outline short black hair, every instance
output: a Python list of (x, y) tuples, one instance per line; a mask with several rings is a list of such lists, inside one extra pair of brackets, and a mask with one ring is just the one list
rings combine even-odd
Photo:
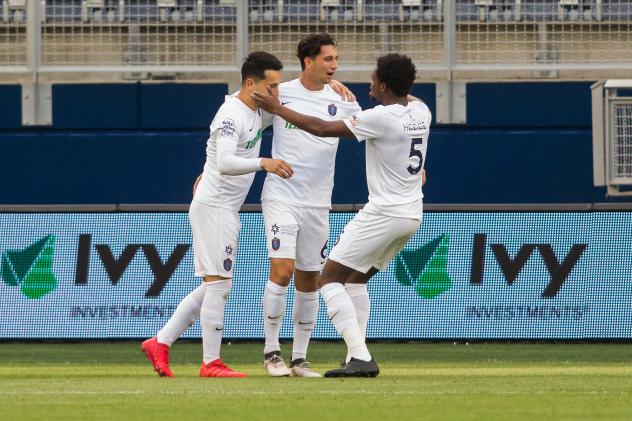
[(279, 71), (283, 69), (283, 64), (277, 57), (269, 53), (261, 51), (257, 51), (249, 54), (242, 65), (241, 70), (242, 84), (248, 78), (254, 79), (257, 81), (264, 79), (266, 70), (272, 70)]
[(376, 75), (380, 82), (384, 83), (396, 96), (403, 97), (409, 94), (412, 88), (416, 75), (416, 68), (410, 57), (402, 54), (394, 53), (380, 57), (377, 61)]
[(300, 59), (301, 69), (305, 70), (305, 65), (304, 61), (307, 56), (313, 59), (319, 54), (322, 46), (326, 45), (337, 46), (336, 40), (332, 36), (327, 33), (321, 33), (319, 34), (311, 34), (301, 40), (298, 45), (297, 52), (297, 57)]

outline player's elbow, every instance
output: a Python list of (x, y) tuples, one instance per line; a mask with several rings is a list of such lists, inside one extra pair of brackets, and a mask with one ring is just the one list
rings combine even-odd
[(231, 165), (227, 162), (227, 160), (222, 159), (218, 159), (217, 162), (217, 166), (218, 170), (221, 175), (236, 175), (234, 170)]
[(327, 131), (324, 125), (322, 124), (311, 124), (307, 131), (318, 137), (324, 137), (327, 135)]

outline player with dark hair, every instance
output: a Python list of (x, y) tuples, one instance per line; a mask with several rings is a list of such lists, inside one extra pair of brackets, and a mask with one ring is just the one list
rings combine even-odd
[[(273, 131), (272, 154), (292, 165), (296, 173), (290, 180), (282, 180), (277, 177), (267, 176), (262, 193), (262, 204), (270, 263), (270, 272), (263, 298), (265, 340), (264, 366), (271, 376), (321, 377), (311, 369), (307, 360), (307, 348), (318, 315), (318, 279), (325, 260), (329, 235), (329, 214), (333, 185), (335, 160), (339, 136), (314, 136), (278, 116), (272, 118)], [(330, 86), (338, 66), (338, 56), (335, 39), (327, 33), (309, 35), (298, 43), (297, 53), (302, 69), (300, 78), (279, 85), (279, 100), (292, 110), (330, 120), (350, 117), (361, 111), (356, 101), (348, 102)], [(293, 275), (296, 290), (293, 308), (294, 333), (291, 363), (289, 369), (281, 356), (279, 338), (281, 325), (285, 312), (288, 286)]]
[(141, 348), (160, 376), (174, 376), (168, 365), (169, 348), (199, 316), (201, 321), (203, 341), (203, 361), (200, 371), (200, 377), (245, 377), (244, 373), (236, 372), (222, 362), (219, 355), (222, 337), (225, 304), (232, 286), (233, 263), (237, 252), (238, 238), (240, 227), (238, 212), (254, 179), (254, 173), (262, 169), (283, 179), (288, 179), (294, 174), (291, 166), (281, 159), (259, 158), (262, 123), (262, 113), (251, 97), (252, 92), (269, 92), (276, 96), (281, 79), (282, 63), (273, 55), (263, 52), (253, 52), (246, 59), (241, 68), (242, 84), (240, 92), (234, 96), (227, 96), (212, 122), (206, 152), (207, 157), (202, 176), (197, 182), (189, 212), (189, 217), (192, 230), (195, 267), (195, 275), (203, 277), (204, 282), (181, 301), (171, 318), (155, 337), (143, 342)]
[(281, 104), (276, 97), (257, 93), (252, 94), (256, 102), (263, 109), (316, 136), (347, 137), (366, 142), (366, 173), (369, 192), (369, 202), (346, 226), (332, 250), (320, 278), (320, 291), (326, 303), (328, 314), (337, 331), (343, 336), (348, 348), (348, 358), (341, 368), (327, 371), (324, 377), (376, 377), (380, 370), (365, 344), (366, 322), (363, 327), (360, 312), (365, 313), (367, 320), (369, 302), (366, 284), (375, 273), (386, 268), (389, 262), (405, 245), (420, 226), (423, 209), (422, 177), (431, 120), (430, 111), (424, 103), (409, 95), (415, 79), (416, 69), (410, 58), (399, 54), (390, 54), (378, 59), (376, 68), (372, 74), (370, 94), (380, 105), (343, 120), (329, 121), (301, 114)]

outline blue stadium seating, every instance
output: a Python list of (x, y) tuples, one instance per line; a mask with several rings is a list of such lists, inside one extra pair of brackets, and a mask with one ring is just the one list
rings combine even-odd
[(400, 16), (400, 1), (392, 0), (366, 0), (364, 15), (366, 20), (379, 20), (377, 21), (385, 20), (389, 21), (394, 20), (399, 20)]
[(81, 0), (47, 0), (45, 8), (45, 17), (47, 21), (66, 22), (74, 22), (82, 20), (82, 5)]
[[(553, 21), (586, 21), (595, 20), (600, 14), (602, 20), (617, 21), (629, 21), (632, 17), (632, 0), (602, 0), (602, 7), (600, 11), (596, 11), (596, 0), (583, 0), (578, 7), (571, 6), (564, 8), (560, 15), (559, 0), (522, 0), (519, 20), (526, 22)], [(280, 8), (278, 0), (249, 0), (248, 4), (251, 22), (276, 22), (280, 21), (302, 23), (319, 21), (321, 17), (321, 0), (285, 0)], [(398, 21), (402, 18), (406, 21), (434, 21), (441, 20), (443, 14), (436, 10), (436, 0), (424, 0), (421, 7), (406, 7), (402, 9), (400, 0), (365, 0), (363, 6), (363, 19), (367, 21)], [(204, 0), (203, 17), (198, 16), (197, 0), (178, 0), (176, 8), (168, 12), (165, 20), (169, 21), (175, 19), (187, 21), (224, 22), (234, 23), (236, 19), (236, 7), (221, 5), (219, 0)], [(82, 0), (46, 0), (45, 15), (47, 21), (62, 22), (78, 22), (82, 20)], [(155, 0), (125, 0), (124, 21), (131, 22), (147, 22), (160, 20), (160, 10)], [(356, 0), (341, 0), (339, 7), (327, 8), (324, 16), (326, 21), (350, 22), (355, 20), (358, 15)], [(494, 6), (483, 16), (484, 20), (512, 21), (516, 17), (514, 0), (496, 0)], [(475, 4), (475, 0), (458, 0), (455, 7), (457, 22), (480, 21), (480, 8)], [(120, 17), (118, 0), (106, 0), (105, 9), (101, 13), (103, 22), (116, 20)]]
[(289, 0), (291, 1), (285, 1), (283, 7), (284, 21), (291, 22), (303, 22), (316, 21), (319, 19), (320, 9), (320, 0), (307, 0), (295, 1)]
[(602, 20), (621, 21), (630, 21), (632, 18), (632, 1), (616, 0), (603, 0), (602, 5)]
[(473, 1), (469, 1), (465, 3), (459, 0), (456, 5), (456, 10), (455, 10), (457, 21), (479, 21), (479, 12), (478, 8)]

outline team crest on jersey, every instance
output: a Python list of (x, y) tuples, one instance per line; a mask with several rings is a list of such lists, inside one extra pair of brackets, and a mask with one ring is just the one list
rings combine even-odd
[(280, 239), (276, 237), (275, 236), (272, 240), (271, 245), (272, 245), (272, 249), (275, 251), (279, 250), (280, 246)]
[(232, 267), (232, 260), (229, 258), (228, 258), (223, 261), (223, 266), (225, 271), (230, 271)]
[(331, 116), (335, 116), (337, 113), (337, 106), (334, 104), (330, 104), (328, 107), (328, 112)]

